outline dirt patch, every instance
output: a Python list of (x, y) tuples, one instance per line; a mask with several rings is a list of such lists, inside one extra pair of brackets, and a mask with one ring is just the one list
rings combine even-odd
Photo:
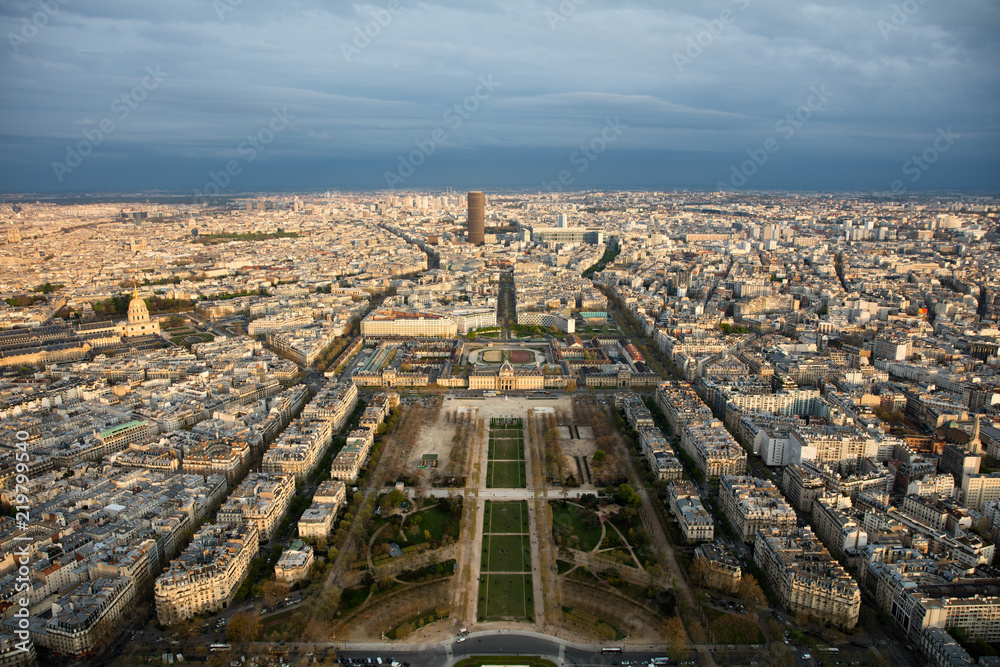
[(503, 361), (503, 356), (501, 351), (495, 350), (489, 350), (482, 353), (481, 358), (482, 362), (489, 363), (498, 364)]
[(449, 469), (452, 440), (456, 432), (457, 420), (467, 415), (474, 424), (476, 417), (476, 410), (467, 408), (461, 409), (452, 407), (446, 402), (444, 408), (440, 411), (436, 420), (426, 423), (417, 437), (413, 450), (407, 453), (407, 471), (411, 473), (421, 465), (421, 459), (426, 455), (436, 455), (438, 460), (437, 471), (444, 471)]
[[(335, 630), (337, 637), (349, 641), (376, 641), (381, 639), (382, 633), (424, 613), (451, 603), (453, 577), (446, 580), (431, 582), (406, 588), (397, 593), (372, 600), (352, 617), (348, 619)], [(439, 627), (447, 625), (448, 620), (433, 624)], [(429, 627), (425, 633), (430, 633)]]
[(567, 439), (564, 438), (561, 442), (562, 448), (565, 455), (575, 457), (590, 457), (596, 452), (597, 448), (596, 442), (593, 436), (593, 429), (589, 426), (581, 426), (576, 425), (567, 427), (560, 427), (560, 433), (562, 434), (564, 430), (568, 433), (572, 428), (579, 434), (579, 438)]
[(563, 606), (581, 610), (609, 624), (629, 636), (630, 641), (658, 643), (664, 639), (664, 627), (661, 619), (641, 606), (628, 600), (611, 589), (603, 590), (586, 584), (563, 578), (563, 593), (562, 602)]

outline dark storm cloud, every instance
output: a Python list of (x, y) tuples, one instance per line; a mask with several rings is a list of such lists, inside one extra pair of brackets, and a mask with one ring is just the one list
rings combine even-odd
[[(383, 173), (438, 127), (448, 134), (412, 185), (436, 185), (469, 175), (463, 164), (476, 165), (483, 177), (504, 180), (486, 166), (524, 159), (559, 166), (580, 143), (590, 141), (611, 116), (629, 125), (606, 155), (593, 163), (590, 179), (643, 178), (645, 186), (711, 187), (806, 102), (813, 86), (825, 86), (830, 100), (787, 139), (755, 187), (848, 187), (885, 187), (912, 153), (923, 149), (940, 128), (950, 126), (963, 136), (920, 183), (923, 188), (955, 183), (978, 188), (997, 186), (997, 114), (1000, 10), (995, 3), (945, 0), (788, 2), (770, 0), (715, 0), (700, 3), (616, 2), (609, 0), (511, 0), (491, 2), (380, 0), (367, 4), (249, 0), (164, 0), (156, 3), (98, 0), (19, 0), (0, 4), (2, 88), (0, 173), (7, 191), (133, 187), (198, 188), (221, 160), (236, 159), (241, 142), (264, 126), (276, 108), (286, 108), (295, 117), (232, 188), (347, 185), (384, 186)], [(57, 180), (52, 167), (107, 118), (115, 125), (72, 172)], [(446, 114), (475, 95), (481, 77), (492, 77), (500, 86), (452, 128)], [(151, 66), (170, 74), (138, 100), (129, 97)]]

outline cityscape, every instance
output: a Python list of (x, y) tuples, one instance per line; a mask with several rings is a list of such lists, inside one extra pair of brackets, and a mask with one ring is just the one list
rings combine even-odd
[(585, 667), (686, 665), (704, 667), (1000, 667), (1000, 132), (997, 125), (1000, 7), (979, 1), (708, 0), (699, 3), (593, 0), (160, 1), (10, 0), (1, 6), (0, 161), (0, 667), (312, 667)]
[(276, 661), (298, 664), (381, 657), (415, 665), (462, 664), (463, 657), (515, 649), (569, 664), (603, 664), (611, 655), (702, 664), (988, 664), (1000, 636), (1000, 583), (993, 561), (1000, 530), (1000, 330), (1000, 206), (992, 197), (938, 196), (893, 202), (868, 196), (642, 192), (446, 193), (241, 196), (224, 205), (25, 202), (5, 211), (6, 244), (2, 246), (2, 419), (4, 664)]

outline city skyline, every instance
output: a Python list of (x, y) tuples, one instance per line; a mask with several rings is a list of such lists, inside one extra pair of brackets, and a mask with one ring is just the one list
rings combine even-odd
[(46, 11), (31, 3), (9, 3), (0, 12), (9, 47), (0, 51), (5, 71), (1, 174), (4, 192), (133, 191), (160, 188), (184, 192), (317, 189), (524, 188), (554, 191), (602, 188), (885, 191), (996, 190), (998, 131), (990, 110), (996, 107), (996, 7), (981, 3), (812, 3), (801, 5), (730, 0), (698, 4), (698, 9), (592, 1), (485, 3), (474, 7), (398, 0), (332, 9), (308, 2), (268, 9), (235, 0), (217, 0), (193, 6), (168, 4), (153, 9), (57, 1)]
[(646, 665), (1000, 667), (1000, 67), (1000, 2), (985, 0), (622, 0), (273, 0), (9, 0), (0, 4), (0, 352), (0, 667), (55, 665), (371, 665), (429, 667)]
[(465, 655), (544, 655), (555, 666), (591, 664), (608, 649), (633, 665), (664, 658), (730, 665), (815, 666), (814, 654), (862, 664), (973, 664), (971, 656), (1000, 649), (1000, 586), (996, 585), (995, 545), (1000, 538), (1000, 197), (692, 193), (656, 191), (488, 193), (484, 191), (382, 192), (193, 198), (163, 195), (21, 198), (0, 211), (0, 590), (10, 613), (0, 624), (0, 663), (33, 667), (71, 655), (88, 663), (145, 664), (168, 657), (202, 665), (231, 660), (375, 658), (415, 667), (472, 667)]

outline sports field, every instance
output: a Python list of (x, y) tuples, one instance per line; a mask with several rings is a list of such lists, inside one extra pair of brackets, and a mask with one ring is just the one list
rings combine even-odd
[(509, 356), (510, 360), (512, 364), (523, 364), (530, 363), (534, 358), (534, 353), (524, 350), (511, 350)]
[(534, 621), (531, 550), (530, 544), (527, 501), (496, 502), (488, 500), (485, 504), (478, 607), (479, 620), (515, 620)]

